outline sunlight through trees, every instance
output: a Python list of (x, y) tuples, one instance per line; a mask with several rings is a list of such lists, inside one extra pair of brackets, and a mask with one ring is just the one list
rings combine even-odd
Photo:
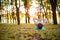
[[(20, 23), (35, 23), (33, 22), (33, 19), (35, 17), (37, 18), (38, 15), (41, 15), (42, 16), (42, 18), (47, 18), (48, 20), (47, 23), (51, 23), (51, 24), (59, 24), (60, 23), (60, 1), (58, 0), (57, 1), (55, 0), (54, 1), (56, 1), (56, 3), (54, 2), (54, 3), (51, 3), (52, 2), (51, 0), (0, 0), (0, 23), (12, 23), (12, 24), (20, 24)], [(56, 4), (56, 5), (55, 4)], [(54, 6), (55, 5), (55, 6)]]

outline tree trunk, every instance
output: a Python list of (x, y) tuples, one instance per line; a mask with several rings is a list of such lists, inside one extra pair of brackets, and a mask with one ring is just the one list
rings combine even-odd
[(52, 10), (53, 14), (52, 12), (53, 18), (53, 23), (56, 24), (57, 24), (57, 20), (56, 13), (56, 9), (57, 1), (55, 0), (50, 0), (51, 8), (52, 6)]
[(41, 5), (43, 5), (42, 2), (42, 0), (41, 1)]
[(29, 10), (28, 12), (29, 8), (27, 0), (24, 2), (25, 10), (26, 14), (25, 15), (25, 21), (26, 23), (30, 23), (30, 19)]
[(0, 23), (1, 21), (1, 14), (0, 16)]
[(3, 0), (0, 0), (0, 11), (2, 8), (2, 4), (1, 1)]
[(53, 23), (56, 24), (57, 24), (57, 20), (56, 13), (56, 9), (53, 8), (52, 10), (53, 12)]
[(28, 8), (27, 11), (25, 15), (25, 17), (26, 23), (30, 23), (30, 16), (28, 12)]
[(8, 11), (7, 12), (7, 23), (9, 23)]
[(17, 0), (15, 0), (16, 12), (17, 20), (19, 26), (20, 23), (19, 12), (19, 7), (17, 7)]
[(19, 1), (19, 8), (20, 6), (20, 0)]
[(11, 0), (11, 5), (13, 5), (13, 0)]
[[(0, 11), (1, 9), (1, 0), (0, 1)], [(1, 21), (1, 14), (0, 16), (0, 23)]]
[[(1, 9), (1, 0), (0, 1), (0, 11)], [(0, 15), (0, 23), (1, 21), (1, 13)]]

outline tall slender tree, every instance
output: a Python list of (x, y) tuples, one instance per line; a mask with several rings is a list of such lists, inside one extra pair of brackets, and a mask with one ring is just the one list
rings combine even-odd
[[(0, 1), (0, 12), (1, 10), (1, 0)], [(0, 23), (1, 21), (1, 13), (0, 15)]]
[(17, 5), (17, 0), (15, 0), (16, 11), (17, 21), (19, 26), (20, 22), (19, 13), (19, 7), (17, 6), (18, 4)]
[[(13, 12), (14, 8), (13, 6), (11, 16), (12, 16), (13, 22), (14, 24), (14, 10)], [(11, 5), (13, 5), (14, 0), (11, 0)]]
[[(2, 8), (9, 5), (9, 0), (0, 0), (0, 10), (2, 10), (5, 8)], [(1, 19), (1, 14), (0, 17)]]
[(13, 5), (13, 0), (11, 0), (11, 5)]
[(1, 0), (0, 1), (0, 11), (1, 9)]
[(58, 9), (57, 9), (59, 13), (59, 19), (60, 17), (60, 0), (57, 1)]
[[(40, 11), (40, 13), (43, 8), (45, 13), (45, 11), (43, 3), (44, 0), (35, 0), (39, 2)], [(44, 13), (43, 16), (44, 18)], [(42, 8), (41, 9), (41, 7), (42, 7)]]
[(52, 10), (53, 14), (52, 12), (53, 18), (53, 23), (56, 24), (57, 24), (57, 21), (56, 12), (57, 0), (50, 0), (51, 8), (52, 6)]
[[(31, 0), (22, 0), (24, 3), (26, 15), (25, 13), (25, 19), (26, 23), (31, 23), (30, 22), (30, 15), (28, 9), (29, 11), (29, 2), (31, 2)], [(28, 21), (29, 22), (27, 22), (27, 21)]]

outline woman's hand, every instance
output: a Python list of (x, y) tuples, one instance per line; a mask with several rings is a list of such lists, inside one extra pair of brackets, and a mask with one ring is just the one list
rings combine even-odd
[(34, 23), (36, 24), (37, 22), (37, 20), (36, 22), (37, 18), (33, 18)]
[(46, 17), (43, 21), (44, 25), (47, 21), (47, 20)]

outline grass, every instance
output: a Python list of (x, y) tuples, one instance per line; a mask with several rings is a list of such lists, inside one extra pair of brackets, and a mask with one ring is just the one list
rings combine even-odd
[[(60, 40), (60, 25), (58, 24), (58, 25), (46, 24), (45, 27), (46, 30), (38, 30), (38, 33), (35, 33), (34, 27), (35, 28), (35, 25), (34, 24), (21, 24), (21, 25), (16, 25), (16, 24), (2, 24), (2, 23), (0, 23), (0, 40), (36, 40), (37, 38), (38, 40)], [(36, 36), (35, 35), (36, 35)], [(39, 36), (40, 35), (40, 36)], [(35, 37), (34, 36), (35, 36)], [(41, 37), (41, 38), (40, 37)], [(39, 39), (40, 38), (40, 39)]]

